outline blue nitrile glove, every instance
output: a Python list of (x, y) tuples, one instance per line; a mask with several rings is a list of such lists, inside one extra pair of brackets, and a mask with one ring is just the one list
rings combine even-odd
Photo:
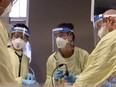
[(30, 73), (28, 73), (27, 78), (27, 80), (35, 80), (35, 76)]
[(36, 80), (31, 80), (23, 79), (22, 82), (23, 85), (32, 85), (36, 83)]
[(69, 76), (65, 75), (64, 78), (64, 79), (68, 81), (70, 83), (74, 83), (76, 81), (77, 77), (71, 74), (67, 75)]
[(115, 87), (115, 84), (113, 84), (107, 81), (105, 81), (102, 85), (102, 87)]
[(64, 77), (63, 70), (59, 69), (56, 71), (55, 70), (54, 76), (54, 80), (57, 81), (62, 78)]

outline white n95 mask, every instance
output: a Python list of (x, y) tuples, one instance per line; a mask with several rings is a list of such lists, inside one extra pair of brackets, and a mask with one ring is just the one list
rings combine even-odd
[(20, 50), (25, 46), (25, 44), (24, 40), (23, 40), (19, 38), (17, 39), (12, 40), (12, 44), (15, 49)]
[(11, 10), (12, 6), (11, 2), (4, 11), (1, 16), (2, 17), (6, 17), (9, 13)]
[(98, 32), (98, 37), (99, 35), (100, 39), (105, 36), (108, 32), (108, 28), (105, 26), (103, 27), (101, 27)]
[(58, 37), (56, 39), (56, 43), (58, 48), (65, 48), (67, 43), (68, 43), (68, 42), (67, 38), (66, 40), (62, 38)]

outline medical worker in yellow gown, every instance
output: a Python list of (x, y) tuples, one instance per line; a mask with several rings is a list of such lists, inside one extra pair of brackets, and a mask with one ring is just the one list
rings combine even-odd
[[(67, 81), (73, 84), (78, 77), (79, 74), (83, 71), (88, 58), (89, 54), (88, 52), (80, 48), (75, 46), (74, 43), (75, 36), (73, 32), (73, 29), (74, 27), (72, 23), (62, 23), (58, 25), (57, 28), (53, 29), (53, 33), (52, 31), (54, 38), (53, 36), (53, 40), (55, 39), (57, 46), (58, 50), (54, 50), (56, 51), (48, 57), (50, 58), (48, 58), (46, 66), (47, 68), (46, 81), (44, 87), (51, 87), (58, 86), (62, 84), (66, 81)], [(68, 76), (64, 75), (67, 74)], [(68, 74), (67, 72), (68, 69)]]
[(20, 86), (22, 85), (23, 79), (25, 79), (28, 73), (29, 65), (29, 58), (24, 54), (23, 53), (23, 48), (26, 44), (27, 40), (28, 41), (30, 34), (29, 28), (25, 25), (23, 24), (17, 24), (12, 27), (14, 28), (11, 28), (11, 38), (10, 36), (11, 40), (11, 46), (7, 49), (9, 50), (10, 58), (12, 65), (13, 70), (13, 74), (15, 78), (19, 85)]
[(88, 59), (87, 65), (85, 69), (80, 75), (74, 84), (73, 87), (101, 87), (102, 83), (103, 85), (105, 81), (107, 81), (111, 83), (112, 83), (112, 80), (109, 79), (114, 79), (113, 84), (114, 82), (114, 85), (110, 85), (106, 87), (114, 87), (115, 83), (116, 83), (116, 10), (110, 9), (111, 10), (107, 10), (100, 18), (100, 16), (99, 14), (100, 20), (101, 21), (98, 21), (97, 25), (99, 29), (98, 31), (98, 35), (101, 39), (98, 43), (94, 50), (93, 51), (90, 55)]
[(8, 14), (11, 10), (12, 4), (14, 0), (0, 0), (0, 87), (18, 87), (17, 84), (17, 82), (16, 82), (12, 72), (11, 62), (9, 56), (10, 56), (7, 48), (8, 36), (8, 32), (6, 31), (8, 31), (5, 25), (7, 25), (3, 22), (2, 18), (7, 17), (8, 17)]

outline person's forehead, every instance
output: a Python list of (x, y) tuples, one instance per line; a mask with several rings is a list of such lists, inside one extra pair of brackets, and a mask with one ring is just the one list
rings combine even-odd
[(13, 1), (10, 0), (4, 0), (0, 1), (0, 7), (6, 8), (9, 4), (9, 3)]
[(23, 36), (24, 35), (25, 35), (23, 32), (16, 32), (12, 34)]
[(57, 35), (67, 35), (67, 32), (57, 32)]
[(67, 32), (57, 32), (57, 34), (67, 34)]

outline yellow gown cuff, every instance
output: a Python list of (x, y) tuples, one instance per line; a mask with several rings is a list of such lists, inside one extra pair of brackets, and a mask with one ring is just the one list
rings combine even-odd
[(17, 79), (16, 77), (16, 81), (17, 81), (19, 86), (22, 86), (22, 82), (23, 78), (22, 77), (18, 77)]

